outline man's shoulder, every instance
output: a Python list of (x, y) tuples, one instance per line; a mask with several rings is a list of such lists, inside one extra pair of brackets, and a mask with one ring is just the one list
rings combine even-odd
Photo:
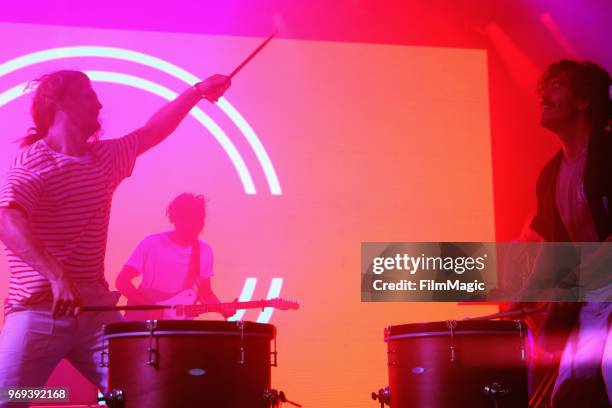
[(160, 233), (156, 233), (149, 235), (141, 240), (138, 246), (138, 247), (143, 248), (145, 248), (158, 245), (161, 243), (163, 243), (166, 238), (167, 234), (167, 232), (158, 232)]
[(96, 156), (100, 157), (100, 154), (104, 156), (111, 153), (112, 146), (115, 144), (117, 139), (110, 138), (108, 139), (89, 141), (89, 150)]
[(29, 170), (34, 173), (38, 173), (42, 170), (49, 167), (50, 164), (55, 161), (54, 157), (48, 150), (42, 141), (40, 140), (20, 150), (17, 154), (13, 162), (12, 167), (17, 167)]
[(121, 145), (127, 143), (133, 143), (137, 138), (137, 130), (119, 137), (96, 140), (89, 143), (90, 149), (93, 151), (98, 151), (110, 149), (114, 148), (116, 146)]

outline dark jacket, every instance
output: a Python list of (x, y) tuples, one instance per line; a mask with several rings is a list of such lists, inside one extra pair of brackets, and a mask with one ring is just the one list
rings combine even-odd
[[(584, 173), (584, 190), (599, 237), (599, 241), (604, 241), (612, 231), (612, 214), (609, 207), (612, 196), (612, 134), (608, 132), (600, 132), (591, 134)], [(536, 189), (537, 199), (537, 211), (530, 227), (539, 234), (546, 242), (570, 242), (569, 236), (562, 222), (556, 202), (556, 188), (558, 175), (563, 153), (561, 149), (542, 169), (538, 178)]]
[[(612, 232), (612, 214), (609, 210), (612, 196), (612, 134), (608, 132), (594, 132), (590, 138), (583, 178), (584, 191), (598, 235), (600, 241), (604, 241)], [(556, 201), (556, 190), (558, 175), (562, 159), (564, 153), (560, 150), (542, 169), (538, 178), (536, 189), (537, 197), (537, 211), (530, 227), (535, 231), (547, 242), (569, 242), (570, 238), (560, 216)], [(570, 305), (564, 305), (550, 304), (548, 316), (541, 329), (540, 344), (549, 351), (554, 352), (562, 350), (569, 334), (577, 321), (582, 303), (577, 303)]]

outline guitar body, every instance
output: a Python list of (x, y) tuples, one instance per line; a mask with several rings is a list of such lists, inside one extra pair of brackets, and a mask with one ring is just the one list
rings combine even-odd
[[(126, 320), (134, 321), (151, 320), (191, 320), (191, 318), (184, 315), (178, 316), (175, 309), (163, 309), (159, 310), (144, 310), (140, 311), (136, 310), (127, 310), (125, 316)], [(194, 305), (197, 300), (197, 292), (193, 289), (186, 289), (170, 297), (166, 297), (157, 293), (142, 291), (152, 301), (148, 304), (165, 305), (174, 305), (178, 304), (187, 305)], [(136, 306), (137, 304), (128, 301), (128, 306)]]

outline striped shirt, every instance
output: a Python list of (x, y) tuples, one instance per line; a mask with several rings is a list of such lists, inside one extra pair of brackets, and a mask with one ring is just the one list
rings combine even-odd
[[(104, 261), (112, 196), (119, 183), (131, 174), (137, 155), (137, 134), (133, 133), (119, 139), (94, 142), (90, 143), (86, 154), (81, 157), (68, 156), (57, 152), (48, 147), (44, 140), (40, 140), (24, 149), (19, 153), (10, 169), (5, 183), (0, 189), (0, 207), (18, 207), (26, 213), (33, 231), (47, 249), (64, 267), (75, 283), (100, 282), (107, 286), (104, 275)], [(6, 252), (10, 270), (8, 297), (6, 301), (7, 312), (15, 304), (33, 304), (40, 300), (49, 300), (51, 294), (49, 280), (31, 267), (7, 247)]]

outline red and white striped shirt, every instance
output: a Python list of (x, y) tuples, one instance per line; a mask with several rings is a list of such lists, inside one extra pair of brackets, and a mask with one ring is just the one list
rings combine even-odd
[[(33, 231), (49, 251), (66, 269), (77, 285), (83, 282), (102, 282), (107, 286), (104, 275), (104, 261), (112, 196), (119, 183), (131, 174), (137, 156), (138, 134), (133, 133), (119, 139), (90, 142), (87, 154), (82, 157), (72, 157), (53, 151), (42, 139), (22, 150), (16, 158), (8, 173), (7, 180), (0, 190), (0, 207), (18, 207), (27, 214)], [(50, 285), (48, 279), (34, 269), (8, 248), (6, 254), (10, 269), (9, 290), (6, 306), (10, 309), (11, 305), (35, 303), (39, 299), (49, 299)]]

